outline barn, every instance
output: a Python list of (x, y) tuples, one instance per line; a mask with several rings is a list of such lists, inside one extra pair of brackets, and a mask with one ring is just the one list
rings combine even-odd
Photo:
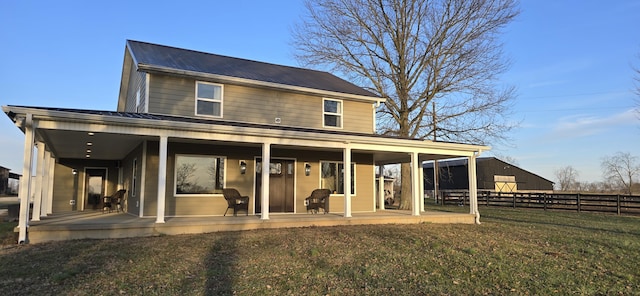
[[(505, 192), (552, 192), (554, 184), (553, 182), (529, 171), (523, 169), (494, 157), (484, 157), (476, 159), (477, 173), (477, 182), (478, 190), (486, 191)], [(467, 190), (469, 185), (468, 178), (468, 159), (453, 159), (455, 160), (438, 161), (439, 183), (437, 188), (441, 191)], [(424, 190), (428, 192), (434, 190), (434, 162), (423, 162), (424, 178)]]

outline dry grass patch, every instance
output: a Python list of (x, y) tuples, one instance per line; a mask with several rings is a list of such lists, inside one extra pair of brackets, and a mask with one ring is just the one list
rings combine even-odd
[(416, 295), (461, 294), (633, 294), (640, 290), (640, 270), (636, 266), (640, 259), (640, 218), (524, 210), (482, 208), (483, 225), (442, 225), (436, 224), (321, 227), (267, 230), (112, 240), (83, 240), (20, 246), (7, 244), (0, 252), (0, 294), (125, 295), (231, 295), (386, 295), (393, 294)]

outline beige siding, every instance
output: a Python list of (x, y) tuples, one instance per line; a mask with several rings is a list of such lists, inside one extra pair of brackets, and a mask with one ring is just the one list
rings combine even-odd
[[(323, 97), (261, 88), (224, 84), (223, 103), (223, 120), (246, 122), (262, 124), (276, 124), (276, 118), (280, 118), (280, 125), (310, 128), (323, 128)], [(195, 116), (195, 79), (175, 77), (154, 74), (150, 76), (149, 97), (149, 113), (155, 113), (191, 117)], [(368, 103), (343, 100), (344, 104), (343, 122), (345, 131), (368, 133), (373, 133), (373, 119), (372, 104)]]
[[(124, 70), (127, 71), (128, 69), (128, 83), (125, 87), (124, 93), (126, 98), (124, 108), (119, 107), (118, 111), (127, 112), (144, 112), (146, 103), (146, 72), (138, 72), (136, 67), (127, 51), (125, 55), (125, 65)], [(140, 104), (138, 108), (136, 108), (137, 94), (140, 90)]]
[[(165, 216), (218, 216), (223, 214), (227, 207), (226, 202), (221, 194), (202, 196), (174, 196), (175, 168), (175, 154), (217, 155), (226, 157), (225, 172), (225, 187), (232, 187), (238, 189), (241, 194), (250, 197), (249, 213), (255, 213), (255, 158), (260, 157), (261, 151), (260, 147), (241, 147), (186, 143), (168, 143), (168, 149), (166, 202)], [(278, 158), (296, 159), (295, 204), (296, 213), (307, 213), (303, 201), (312, 191), (320, 186), (320, 161), (342, 161), (342, 152), (326, 152), (274, 149), (271, 157)], [(371, 155), (354, 153), (353, 160), (356, 164), (356, 195), (352, 197), (352, 212), (373, 212), (375, 201), (374, 196), (374, 172), (373, 159)], [(158, 142), (149, 142), (146, 170), (145, 216), (155, 216), (157, 209), (157, 163)], [(344, 208), (344, 200), (342, 194), (331, 195), (330, 206), (330, 212), (342, 212)], [(241, 174), (239, 170), (239, 160), (247, 161), (247, 170), (245, 174)], [(312, 167), (310, 177), (304, 174), (304, 163), (310, 163)]]
[[(341, 152), (298, 151), (296, 150), (276, 150), (272, 152), (274, 158), (281, 157), (292, 157), (297, 159), (296, 172), (296, 213), (306, 213), (306, 208), (304, 205), (304, 199), (309, 196), (314, 189), (320, 188), (320, 161), (331, 161), (342, 162), (343, 156)], [(351, 161), (356, 163), (356, 195), (352, 197), (352, 212), (369, 212), (373, 211), (375, 201), (374, 196), (373, 184), (374, 180), (374, 171), (373, 158), (371, 155), (354, 153)], [(344, 212), (344, 194), (332, 194), (330, 198), (330, 212)], [(309, 176), (304, 175), (304, 164), (308, 162), (311, 166), (311, 172)]]
[[(123, 176), (123, 189), (127, 189), (125, 201), (123, 208), (126, 212), (135, 215), (139, 215), (141, 191), (142, 169), (142, 150), (143, 144), (140, 144), (121, 161), (122, 172)], [(136, 163), (136, 188), (133, 187), (134, 159)]]
[(374, 133), (373, 104), (369, 103), (349, 101), (344, 100), (344, 112), (343, 117), (344, 130), (349, 131), (365, 133)]
[[(85, 168), (103, 168), (107, 169), (107, 178), (106, 182), (105, 195), (112, 195), (117, 189), (117, 185), (119, 169), (116, 166), (116, 161), (83, 160), (69, 159), (64, 159), (59, 161), (55, 164), (54, 171), (54, 180), (52, 206), (52, 212), (55, 213), (71, 211), (78, 211), (83, 209), (83, 203), (85, 206), (85, 211), (91, 211), (91, 208), (86, 208), (85, 173)], [(70, 200), (76, 200), (76, 206), (70, 205)], [(74, 175), (72, 171), (77, 170), (78, 174)]]

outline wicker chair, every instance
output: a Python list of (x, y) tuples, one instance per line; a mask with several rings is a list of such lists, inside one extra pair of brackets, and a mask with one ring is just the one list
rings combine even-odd
[(117, 209), (118, 213), (121, 209), (122, 211), (122, 205), (126, 191), (125, 189), (121, 189), (116, 192), (110, 196), (107, 196), (103, 197), (103, 213), (106, 211), (110, 213), (112, 210), (112, 206), (115, 202)]
[(224, 214), (225, 217), (227, 212), (231, 207), (234, 212), (234, 216), (237, 216), (237, 212), (240, 210), (245, 210), (247, 217), (248, 215), (249, 196), (241, 196), (237, 189), (231, 188), (224, 188), (223, 191), (223, 195), (228, 204), (228, 206)]
[(329, 189), (315, 189), (309, 197), (305, 198), (305, 203), (308, 213), (310, 210), (313, 214), (318, 213), (320, 208), (322, 208), (325, 215), (329, 212), (329, 199), (331, 192)]

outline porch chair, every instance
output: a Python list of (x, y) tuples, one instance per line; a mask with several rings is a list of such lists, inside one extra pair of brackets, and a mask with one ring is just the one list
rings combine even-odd
[(228, 204), (228, 206), (224, 214), (225, 217), (227, 212), (231, 207), (234, 212), (234, 216), (237, 216), (237, 212), (240, 210), (245, 210), (247, 217), (248, 215), (249, 196), (241, 196), (237, 189), (233, 188), (223, 188), (223, 195)]
[(331, 192), (329, 189), (314, 189), (309, 197), (305, 198), (305, 203), (308, 213), (310, 210), (313, 214), (318, 213), (320, 208), (322, 208), (325, 215), (329, 212), (329, 199)]
[(113, 201), (114, 199), (116, 204), (116, 210), (118, 214), (120, 211), (124, 212), (123, 207), (126, 196), (125, 193), (126, 193), (126, 189), (122, 189), (118, 191), (117, 191), (115, 195), (115, 198), (111, 200)]
[(116, 192), (110, 196), (104, 196), (103, 199), (103, 214), (106, 210), (109, 214), (112, 210), (112, 205), (115, 203), (117, 206), (117, 211), (122, 210), (121, 206), (124, 199), (124, 195), (126, 191), (125, 189), (121, 189)]

